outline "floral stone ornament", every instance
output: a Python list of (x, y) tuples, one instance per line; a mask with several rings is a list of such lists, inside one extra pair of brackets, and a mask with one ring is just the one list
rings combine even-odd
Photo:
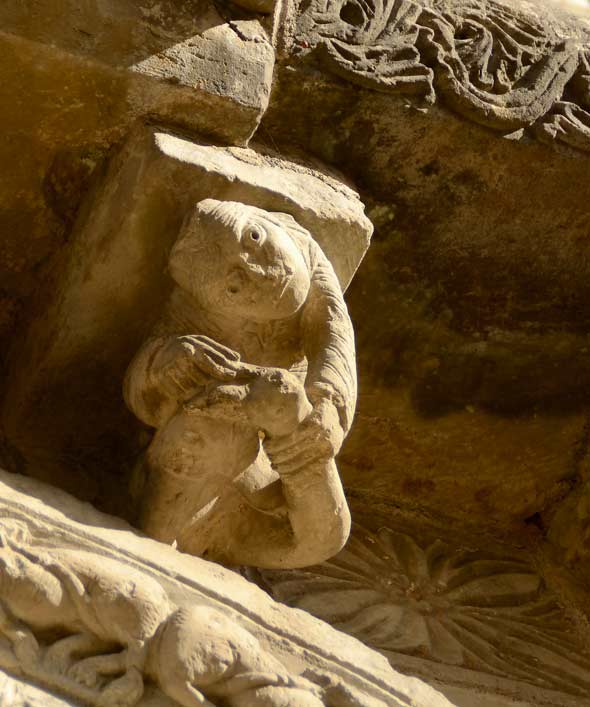
[(439, 540), (422, 544), (408, 535), (385, 527), (374, 533), (357, 526), (346, 548), (334, 558), (315, 567), (294, 571), (263, 571), (263, 578), (271, 587), (274, 598), (309, 612), (385, 654), (394, 665), (399, 654), (411, 655), (444, 665), (463, 668), (530, 683), (537, 687), (586, 696), (590, 687), (590, 657), (577, 640), (568, 617), (539, 575), (519, 556), (499, 556), (493, 552), (453, 547)]

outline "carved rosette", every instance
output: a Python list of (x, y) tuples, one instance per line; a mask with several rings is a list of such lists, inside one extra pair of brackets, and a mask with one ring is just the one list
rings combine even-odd
[(590, 686), (590, 657), (580, 645), (568, 618), (538, 574), (521, 557), (497, 555), (491, 552), (452, 547), (439, 540), (421, 543), (406, 534), (383, 528), (374, 534), (357, 526), (345, 550), (332, 560), (307, 570), (262, 573), (276, 599), (309, 612), (385, 654), (395, 664), (397, 654), (406, 654), (448, 666), (459, 667), (533, 684), (537, 687), (585, 696)]
[(505, 132), (528, 128), (542, 139), (562, 142), (578, 149), (590, 150), (590, 115), (588, 111), (588, 38), (578, 29), (551, 18), (547, 10), (541, 19), (528, 8), (493, 0), (473, 0), (451, 3), (434, 0), (314, 0), (301, 14), (295, 44), (301, 52), (310, 49), (328, 70), (346, 80), (374, 90), (417, 95), (432, 103), (437, 99), (460, 114), (487, 127)]
[(279, 605), (236, 573), (136, 534), (130, 527), (48, 486), (0, 471), (0, 705), (119, 707), (326, 707), (408, 707), (415, 705), (447, 707), (447, 699), (416, 679), (407, 678), (391, 669), (384, 657), (304, 613)]

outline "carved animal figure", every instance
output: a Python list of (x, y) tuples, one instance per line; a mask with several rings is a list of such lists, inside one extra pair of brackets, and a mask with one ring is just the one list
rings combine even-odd
[[(171, 604), (165, 591), (156, 580), (115, 560), (80, 550), (40, 548), (10, 537), (12, 529), (0, 526), (0, 633), (12, 646), (20, 670), (86, 701), (90, 700), (99, 707), (133, 707), (143, 695), (144, 677), (153, 679), (165, 693), (185, 707), (211, 704), (206, 697), (223, 698), (230, 707), (321, 707), (323, 703), (315, 686), (303, 678), (291, 677), (282, 664), (263, 649), (254, 636), (217, 610), (209, 606), (179, 608)], [(47, 646), (41, 637), (60, 636)]]
[(161, 320), (129, 366), (124, 389), (127, 405), (144, 423), (157, 429), (137, 478), (136, 491), (140, 504), (139, 523), (147, 533), (191, 553), (230, 563), (272, 567), (299, 567), (321, 562), (339, 551), (349, 535), (350, 517), (334, 459), (351, 424), (356, 398), (354, 335), (341, 290), (332, 266), (310, 234), (288, 215), (241, 204), (208, 199), (199, 203), (188, 217), (170, 256), (169, 269), (176, 285)]

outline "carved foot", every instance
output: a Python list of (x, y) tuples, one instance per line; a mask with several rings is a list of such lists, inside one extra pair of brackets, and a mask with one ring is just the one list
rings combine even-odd
[(162, 686), (166, 695), (170, 697), (184, 707), (215, 707), (215, 705), (211, 702), (198, 690), (189, 682), (179, 680), (169, 685)]
[(27, 630), (16, 630), (11, 638), (14, 653), (17, 659), (22, 666), (33, 666), (40, 660), (41, 652), (38, 642), (32, 633)]
[(282, 688), (268, 686), (260, 688), (249, 690), (238, 695), (233, 695), (227, 699), (227, 704), (231, 707), (324, 707), (325, 703), (321, 698), (309, 691), (296, 689)]
[(24, 666), (30, 666), (39, 662), (41, 651), (38, 643), (32, 632), (23, 624), (19, 621), (10, 617), (1, 604), (0, 607), (0, 636), (4, 636), (6, 640), (10, 643), (14, 655), (19, 663)]

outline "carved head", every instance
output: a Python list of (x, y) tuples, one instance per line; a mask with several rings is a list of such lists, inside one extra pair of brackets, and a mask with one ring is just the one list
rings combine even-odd
[(207, 199), (198, 203), (186, 221), (170, 256), (169, 271), (178, 285), (193, 296), (204, 309), (211, 312), (237, 316), (259, 322), (289, 318), (298, 312), (307, 299), (310, 286), (310, 271), (300, 246), (301, 233), (308, 235), (290, 215), (273, 212), (236, 202)]

